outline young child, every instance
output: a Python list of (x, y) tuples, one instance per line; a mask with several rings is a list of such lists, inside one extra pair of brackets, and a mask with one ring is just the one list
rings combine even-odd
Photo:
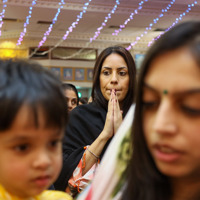
[(0, 200), (30, 200), (69, 200), (72, 198), (65, 193), (57, 191), (44, 191), (56, 180), (62, 166), (62, 140), (67, 119), (66, 105), (66, 101), (61, 89), (61, 83), (49, 70), (44, 68), (37, 64), (30, 63), (23, 61), (0, 61), (0, 148)]

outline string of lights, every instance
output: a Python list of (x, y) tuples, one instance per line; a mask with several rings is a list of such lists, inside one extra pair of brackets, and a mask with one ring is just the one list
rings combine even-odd
[(50, 25), (48, 29), (44, 34), (43, 38), (42, 39), (39, 43), (38, 48), (40, 48), (45, 42), (47, 38), (47, 35), (48, 37), (51, 32), (53, 27), (53, 26), (56, 22), (61, 10), (62, 9), (64, 4), (65, 4), (64, 0), (61, 0), (59, 3), (59, 9), (58, 7), (57, 12), (53, 19), (51, 24)]
[[(36, 53), (37, 49), (36, 49), (35, 53), (38, 55), (43, 55), (51, 51), (59, 46), (63, 41), (67, 39), (68, 35), (75, 29), (79, 22), (83, 17), (83, 14), (86, 13), (87, 9), (89, 5), (92, 0), (88, 0), (88, 2), (84, 4), (83, 9), (77, 16), (77, 18), (71, 25), (67, 30), (65, 34), (62, 38), (56, 45), (44, 52), (40, 53)], [(159, 20), (169, 11), (176, 0), (171, 0), (171, 1), (166, 7), (162, 9), (160, 14), (155, 18), (154, 18), (152, 23), (150, 23), (148, 27), (146, 27), (143, 33), (139, 36), (137, 36), (135, 41), (131, 43), (129, 47), (127, 47), (127, 50), (129, 50), (138, 43), (139, 40), (146, 35)], [(119, 0), (116, 0), (116, 2), (112, 10), (108, 13), (103, 22), (102, 22), (100, 27), (98, 27), (93, 37), (90, 38), (90, 39), (85, 46), (73, 55), (65, 57), (63, 57), (63, 59), (67, 59), (77, 55), (80, 53), (89, 46), (89, 44), (97, 38), (101, 32), (101, 31), (106, 25), (106, 24), (111, 17), (112, 14), (114, 14), (117, 8), (120, 3)], [(138, 8), (134, 11), (124, 23), (123, 25), (120, 25), (121, 30), (115, 30), (113, 34), (111, 35), (118, 35), (119, 32), (123, 29), (124, 29), (128, 22), (133, 19), (134, 15), (138, 14), (138, 13), (143, 7), (145, 2), (148, 2), (148, 0), (144, 0), (139, 3), (139, 4)], [(43, 41), (42, 39), (37, 47), (40, 48), (46, 40), (51, 31), (54, 24), (57, 20), (57, 18), (60, 12), (59, 8), (54, 18), (51, 25), (49, 27), (48, 31), (46, 31), (43, 37)], [(169, 28), (164, 31), (168, 30), (177, 23), (189, 12), (190, 12), (191, 8), (192, 7), (198, 3), (195, 0), (193, 4), (188, 4), (188, 7), (186, 11), (181, 14)], [(59, 5), (61, 9), (62, 8), (61, 6), (62, 2), (64, 5), (64, 0), (62, 0)], [(161, 36), (157, 36), (157, 38), (153, 39), (153, 41), (159, 38)], [(30, 58), (33, 54), (29, 56)]]
[(52, 22), (48, 28), (48, 29), (44, 34), (43, 38), (42, 39), (39, 43), (38, 47), (36, 48), (35, 49), (31, 54), (30, 57), (32, 57), (45, 42), (47, 38), (51, 32), (54, 24), (55, 24), (60, 13), (62, 8), (63, 8), (64, 3), (65, 4), (64, 0), (61, 0), (58, 5), (59, 5), (59, 9), (58, 7), (57, 12), (54, 17), (52, 21)]
[(0, 14), (0, 37), (1, 35), (1, 29), (3, 25), (3, 20), (5, 12), (5, 8), (7, 7), (6, 2), (7, 4), (7, 0), (3, 0), (3, 4), (2, 11)]
[[(110, 19), (112, 14), (114, 14), (117, 8), (120, 3), (119, 0), (116, 0), (116, 2), (113, 8), (108, 14), (105, 18), (104, 22), (102, 22), (102, 25), (98, 28), (97, 29), (97, 30), (92, 38), (90, 38), (90, 41), (84, 46), (86, 47), (79, 50), (79, 51), (70, 56), (64, 57), (61, 58), (63, 59), (68, 59), (73, 57), (81, 53), (84, 49), (88, 47), (90, 43), (94, 40), (99, 36), (100, 32), (103, 28), (105, 26), (106, 26), (107, 21)], [(46, 52), (48, 52), (52, 50), (59, 45), (57, 43), (57, 46), (55, 46)], [(89, 5), (89, 3), (86, 5), (84, 6), (87, 6)], [(67, 38), (62, 38), (65, 39)]]
[(105, 18), (100, 27), (98, 27), (96, 32), (95, 32), (94, 36), (90, 38), (90, 43), (98, 37), (100, 33), (104, 26), (105, 28), (106, 24), (111, 17), (112, 14), (114, 14), (117, 8), (120, 3), (119, 0), (116, 0), (116, 2), (113, 8), (108, 14)]
[(76, 24), (77, 26), (80, 20), (81, 19), (82, 19), (84, 12), (85, 14), (88, 8), (89, 4), (92, 0), (89, 0), (88, 2), (84, 4), (83, 9), (82, 13), (81, 11), (80, 13), (77, 17), (76, 21), (72, 23), (70, 27), (68, 29), (63, 37), (63, 40), (66, 40), (70, 32), (72, 32), (75, 27), (76, 29)]
[(139, 10), (140, 10), (144, 7), (141, 6), (146, 2), (148, 2), (148, 0), (143, 0), (145, 1), (141, 1), (139, 4), (138, 8), (134, 10), (135, 11), (131, 13), (129, 17), (130, 18), (127, 18), (123, 24), (119, 26), (120, 28), (115, 30), (112, 34), (113, 35), (118, 35), (120, 31), (121, 33), (122, 30), (122, 28), (123, 30), (128, 23), (129, 22), (132, 20), (134, 15), (138, 14)]
[[(76, 21), (74, 21), (68, 29), (65, 34), (59, 42), (54, 46), (48, 50), (41, 53), (37, 53), (37, 55), (44, 55), (50, 52), (57, 47), (65, 40), (66, 40), (70, 32), (72, 32), (75, 27), (76, 29), (76, 24), (77, 26), (80, 20), (81, 19), (82, 19), (84, 12), (85, 14), (87, 10), (89, 5), (92, 0), (88, 0), (88, 2), (84, 3), (83, 9), (79, 14), (78, 16), (77, 14), (77, 18)], [(29, 58), (33, 56), (33, 55), (32, 53), (29, 57)]]
[(172, 25), (167, 28), (164, 32), (160, 33), (157, 37), (152, 39), (148, 44), (148, 47), (152, 45), (152, 43), (161, 37), (161, 35), (162, 35), (169, 30), (174, 26), (180, 21), (181, 21), (184, 16), (186, 16), (186, 14), (190, 12), (193, 6), (194, 7), (196, 4), (197, 6), (197, 1), (193, 1), (195, 2), (191, 4), (188, 4), (187, 8), (188, 7), (182, 14), (181, 13), (177, 19), (176, 17), (176, 19), (172, 24)]
[(149, 30), (151, 30), (155, 23), (156, 24), (159, 20), (159, 19), (163, 17), (165, 13), (166, 13), (170, 10), (171, 6), (175, 3), (176, 0), (172, 0), (166, 7), (166, 8), (161, 10), (161, 14), (158, 14), (160, 15), (156, 18), (154, 18), (152, 24), (151, 22), (147, 28), (146, 26), (146, 30), (139, 36), (135, 38), (137, 39), (129, 45), (126, 49), (129, 50), (138, 43), (139, 40), (147, 34)]
[(27, 27), (29, 23), (29, 19), (31, 18), (32, 12), (33, 7), (31, 7), (35, 5), (37, 0), (33, 0), (32, 2), (32, 6), (29, 7), (29, 14), (26, 18), (26, 22), (24, 23), (24, 27), (22, 33), (21, 31), (20, 36), (18, 40), (16, 45), (18, 46), (21, 45), (22, 41), (23, 41), (23, 37), (25, 36), (27, 29)]
[(117, 0), (116, 1), (116, 2), (112, 10), (108, 13), (107, 17), (105, 17), (104, 23), (103, 21), (101, 25), (98, 29), (97, 27), (97, 30), (92, 38), (90, 38), (90, 41), (86, 43), (85, 47), (81, 49), (72, 55), (71, 56), (63, 57), (61, 58), (63, 59), (67, 59), (72, 58), (82, 53), (82, 51), (88, 47), (90, 43), (94, 40), (99, 36), (100, 32), (103, 28), (105, 26), (106, 26), (107, 21), (110, 19), (112, 14), (114, 14), (117, 8), (117, 6), (121, 3)]
[(98, 28), (93, 37), (91, 37), (89, 42), (86, 43), (85, 47), (81, 49), (72, 55), (71, 56), (63, 57), (61, 58), (63, 59), (67, 59), (72, 58), (82, 53), (82, 51), (88, 47), (90, 43), (94, 40), (99, 36), (100, 32), (103, 28), (105, 26), (106, 26), (107, 21), (110, 19), (112, 14), (114, 14), (117, 8), (120, 3), (119, 0), (116, 0), (116, 2), (113, 8), (108, 14), (105, 18), (100, 27)]

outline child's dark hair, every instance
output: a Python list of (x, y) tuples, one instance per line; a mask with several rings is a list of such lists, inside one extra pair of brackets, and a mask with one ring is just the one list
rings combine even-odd
[(39, 127), (38, 118), (39, 113), (39, 108), (41, 108), (45, 118), (46, 127), (57, 127), (64, 128), (67, 122), (66, 101), (63, 93), (61, 87), (61, 81), (49, 70), (35, 63), (31, 63), (27, 61), (18, 60), (16, 61), (8, 60), (6, 61), (0, 61), (0, 131), (4, 131), (10, 128), (15, 119), (18, 112), (23, 105), (28, 105), (30, 108), (30, 114), (33, 118), (36, 127)]

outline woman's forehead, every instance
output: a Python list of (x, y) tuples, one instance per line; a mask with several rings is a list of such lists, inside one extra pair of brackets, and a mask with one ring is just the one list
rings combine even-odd
[(167, 85), (170, 87), (174, 87), (175, 84), (178, 88), (178, 84), (179, 85), (195, 86), (195, 84), (199, 84), (200, 78), (200, 69), (191, 53), (187, 48), (181, 48), (179, 49), (167, 52), (159, 56), (153, 60), (149, 66), (149, 69), (143, 81), (150, 85), (154, 85), (159, 88), (165, 85)]

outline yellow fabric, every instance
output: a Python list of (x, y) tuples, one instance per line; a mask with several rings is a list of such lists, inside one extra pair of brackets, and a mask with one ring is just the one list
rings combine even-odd
[(41, 194), (34, 197), (25, 198), (25, 199), (24, 198), (20, 198), (16, 196), (14, 196), (8, 193), (2, 185), (0, 185), (0, 200), (67, 200), (72, 200), (72, 197), (66, 193), (64, 192), (59, 191), (47, 190), (42, 193)]

